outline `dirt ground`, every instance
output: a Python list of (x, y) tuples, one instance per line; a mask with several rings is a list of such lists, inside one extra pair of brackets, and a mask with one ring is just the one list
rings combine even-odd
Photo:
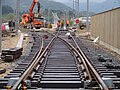
[[(2, 49), (10, 48), (14, 48), (16, 45), (20, 37), (20, 34), (17, 35), (13, 37), (9, 36), (5, 37), (2, 37)], [(13, 67), (15, 63), (13, 62), (8, 62), (10, 63), (6, 62), (5, 62), (1, 60), (0, 65), (1, 70), (2, 69), (6, 69), (6, 72), (2, 74), (0, 74), (0, 77), (4, 77), (5, 76), (12, 70), (12, 65)]]
[(17, 35), (13, 37), (9, 36), (5, 37), (2, 38), (2, 49), (10, 48), (14, 48), (16, 45), (20, 37), (20, 34)]
[(6, 69), (6, 72), (2, 74), (0, 74), (0, 78), (2, 78), (6, 76), (8, 76), (6, 75), (10, 73), (11, 70), (12, 72), (13, 67), (14, 69), (15, 63), (16, 62), (12, 62), (6, 63), (8, 62), (3, 62), (0, 64), (0, 68), (5, 69)]
[[(10, 48), (14, 48), (17, 44), (20, 38), (20, 34), (17, 34), (17, 35), (13, 37), (9, 36), (5, 37), (2, 38), (2, 49)], [(6, 72), (2, 74), (0, 74), (0, 78), (1, 78), (5, 77), (9, 72), (10, 74), (10, 70), (11, 72), (14, 68), (16, 64), (16, 62), (19, 62), (17, 61), (9, 62), (5, 62), (1, 60), (0, 61), (0, 69), (6, 69)], [(26, 37), (24, 41), (23, 39), (23, 53), (26, 53), (26, 49), (30, 39), (30, 37)]]

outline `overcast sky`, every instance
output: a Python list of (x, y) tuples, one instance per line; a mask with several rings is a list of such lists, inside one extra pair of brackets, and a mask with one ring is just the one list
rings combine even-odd
[[(64, 3), (68, 2), (72, 2), (74, 0), (52, 0), (55, 1)], [(103, 2), (107, 0), (105, 0), (89, 0), (91, 2)], [(86, 2), (87, 0), (78, 0), (81, 2)]]

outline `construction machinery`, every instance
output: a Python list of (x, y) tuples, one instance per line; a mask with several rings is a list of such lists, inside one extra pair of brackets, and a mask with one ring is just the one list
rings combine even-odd
[(24, 28), (27, 28), (27, 26), (30, 20), (30, 18), (29, 14), (23, 14), (22, 17), (22, 22), (20, 24), (24, 26)]
[[(22, 22), (21, 23), (25, 27), (27, 28), (28, 27), (28, 28), (36, 28), (37, 29), (37, 28), (40, 28), (44, 26), (43, 18), (41, 17), (41, 14), (39, 13), (40, 12), (40, 4), (38, 0), (33, 0), (32, 4), (31, 5), (29, 10), (29, 14), (24, 14), (22, 15)], [(33, 13), (33, 10), (36, 4), (37, 4), (38, 7), (38, 10), (37, 13)], [(42, 19), (41, 18), (42, 18)]]

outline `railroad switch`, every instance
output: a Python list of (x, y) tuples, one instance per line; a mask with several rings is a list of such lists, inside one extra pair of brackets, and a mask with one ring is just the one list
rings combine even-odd
[(6, 87), (7, 87), (8, 90), (19, 80), (19, 77), (15, 77), (17, 78), (10, 78)]
[(26, 80), (24, 81), (25, 85), (24, 87), (23, 85), (23, 90), (27, 90), (27, 86), (29, 89), (31, 86), (31, 81), (30, 80)]
[(91, 87), (89, 86), (93, 83), (89, 80), (85, 80), (84, 83), (84, 88), (87, 89)]

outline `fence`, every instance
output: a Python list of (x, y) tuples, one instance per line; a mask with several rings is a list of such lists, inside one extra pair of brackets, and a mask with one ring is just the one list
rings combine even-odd
[(120, 8), (117, 8), (115, 9), (101, 13), (95, 15), (91, 17), (91, 24), (90, 29), (92, 38), (95, 38), (99, 36), (100, 41), (100, 45), (101, 44), (114, 51), (120, 54)]

